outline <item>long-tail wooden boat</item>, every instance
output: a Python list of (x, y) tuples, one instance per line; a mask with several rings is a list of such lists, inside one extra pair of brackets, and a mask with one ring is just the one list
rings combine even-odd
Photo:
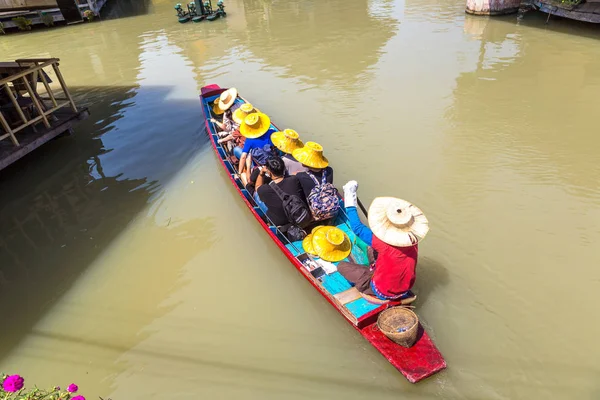
[[(420, 325), (418, 338), (415, 344), (409, 348), (402, 347), (389, 339), (378, 329), (376, 323), (378, 314), (395, 303), (382, 304), (374, 304), (357, 294), (356, 290), (337, 272), (327, 274), (313, 262), (314, 258), (303, 252), (301, 242), (291, 243), (256, 205), (251, 195), (244, 187), (226, 149), (217, 143), (218, 138), (216, 127), (210, 122), (213, 101), (225, 90), (217, 85), (209, 85), (202, 88), (200, 99), (205, 119), (207, 133), (215, 153), (228, 175), (234, 187), (260, 225), (301, 274), (314, 286), (321, 295), (341, 313), (343, 317), (395, 367), (411, 382), (415, 383), (432, 375), (446, 367), (446, 362), (424, 329)], [(364, 246), (358, 245), (360, 241), (349, 228), (346, 215), (342, 211), (334, 223), (349, 235), (354, 244), (352, 255), (355, 261), (369, 263), (364, 254)], [(239, 97), (235, 102), (244, 102)]]

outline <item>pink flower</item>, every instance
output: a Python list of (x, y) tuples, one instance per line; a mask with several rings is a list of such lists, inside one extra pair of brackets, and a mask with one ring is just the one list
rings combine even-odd
[(72, 383), (67, 387), (67, 391), (71, 393), (74, 393), (78, 391), (78, 386), (76, 384)]
[(6, 378), (3, 383), (3, 389), (7, 392), (16, 392), (23, 388), (24, 384), (24, 380), (21, 376), (17, 375), (11, 375)]
[(84, 396), (79, 395), (74, 397), (70, 400), (86, 400)]

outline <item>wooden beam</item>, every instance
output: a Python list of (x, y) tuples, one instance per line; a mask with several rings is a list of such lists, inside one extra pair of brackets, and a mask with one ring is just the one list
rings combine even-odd
[(45, 114), (41, 104), (39, 102), (37, 98), (35, 93), (31, 87), (26, 77), (21, 78), (24, 83), (29, 94), (35, 106), (38, 111), (39, 115), (41, 115), (45, 126), (48, 128), (51, 126)]
[[(13, 128), (13, 133), (16, 133), (33, 124), (37, 123), (42, 120), (42, 116), (40, 114), (40, 116), (33, 118), (26, 123), (14, 129)], [(35, 129), (35, 126), (32, 127)]]
[(52, 66), (64, 92), (67, 98), (68, 98), (71, 105), (71, 109), (75, 112), (77, 112), (78, 111), (76, 106), (69, 92), (65, 82), (59, 69), (57, 64), (52, 64)]
[(48, 110), (43, 114), (48, 115), (62, 107), (69, 105), (70, 104), (68, 101), (60, 104), (58, 104), (53, 108)]
[[(64, 101), (62, 100), (68, 101), (69, 99), (65, 97), (54, 97), (56, 101), (57, 100)], [(43, 100), (52, 100), (48, 97), (40, 97), (42, 96), (38, 97)]]
[(15, 60), (15, 62), (20, 63), (35, 63), (40, 62), (44, 63), (50, 61), (57, 62), (61, 60), (58, 58), (32, 58), (30, 59), (19, 59)]
[(94, 7), (94, 3), (93, 0), (87, 0), (87, 3), (91, 11), (95, 14), (97, 14), (97, 11), (95, 5)]
[(40, 77), (47, 92), (52, 102), (55, 107), (57, 106), (57, 103), (51, 88), (49, 85), (45, 76), (45, 73), (42, 71), (41, 70)]
[[(19, 143), (10, 127), (4, 117), (1, 111), (0, 113), (0, 123), (3, 127), (7, 133), (9, 135), (15, 146), (19, 146)], [(7, 136), (5, 135), (2, 137), (4, 138)]]
[(25, 125), (28, 121), (23, 112), (17, 100), (14, 96), (7, 83), (4, 86), (5, 90), (7, 93), (19, 115)]
[(44, 63), (37, 66), (33, 66), (19, 73), (10, 76), (1, 80), (0, 81), (0, 85), (14, 81), (35, 71), (51, 65), (54, 65), (55, 61), (49, 61)]

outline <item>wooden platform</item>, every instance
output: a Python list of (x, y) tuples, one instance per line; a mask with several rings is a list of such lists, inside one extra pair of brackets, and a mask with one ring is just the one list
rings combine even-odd
[(84, 21), (83, 14), (88, 10), (92, 10), (96, 15), (100, 15), (100, 10), (104, 7), (108, 0), (83, 1), (79, 0), (77, 6), (83, 19), (81, 21), (73, 22), (66, 21), (60, 9), (55, 6), (53, 7), (44, 7), (37, 9), (18, 8), (18, 7), (9, 9), (5, 7), (0, 14), (0, 21), (4, 26), (5, 29), (12, 30), (10, 29), (16, 30), (17, 26), (15, 22), (11, 19), (17, 17), (23, 17), (31, 20), (33, 25), (44, 25), (39, 12), (43, 12), (53, 18), (54, 23), (67, 23), (67, 25), (74, 23), (79, 23)]
[(545, 13), (575, 20), (593, 23), (600, 23), (600, 0), (588, 0), (580, 4), (572, 6), (548, 0), (534, 0), (533, 3), (534, 7)]
[(41, 123), (37, 125), (35, 133), (31, 127), (18, 133), (17, 136), (21, 146), (16, 146), (9, 140), (0, 141), (0, 171), (18, 160), (27, 154), (63, 133), (69, 131), (75, 123), (88, 117), (89, 113), (88, 108), (81, 108), (77, 113), (68, 109), (60, 110), (54, 113), (56, 120), (51, 122), (50, 128), (45, 128)]

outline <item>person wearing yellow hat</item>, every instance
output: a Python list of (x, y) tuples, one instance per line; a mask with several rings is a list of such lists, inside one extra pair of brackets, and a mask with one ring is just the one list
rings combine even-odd
[[(231, 110), (233, 111), (231, 125), (229, 132), (224, 132), (224, 135), (218, 134), (222, 137), (216, 141), (220, 144), (227, 143), (231, 146), (230, 149), (238, 160), (241, 158), (243, 147), (247, 138), (240, 134), (239, 128), (244, 119), (250, 114), (259, 111), (254, 108), (252, 104), (248, 103), (242, 104), (234, 110), (232, 106)], [(224, 115), (224, 120), (227, 115), (228, 111)]]
[(247, 155), (254, 149), (262, 149), (266, 146), (272, 145), (269, 134), (267, 132), (272, 131), (270, 119), (266, 114), (259, 112), (255, 112), (247, 115), (240, 125), (240, 134), (246, 138), (246, 139), (239, 158), (238, 171), (245, 186), (250, 181), (250, 164), (251, 159)]
[(356, 235), (375, 250), (377, 257), (371, 267), (346, 262), (338, 264), (338, 271), (362, 293), (375, 297), (380, 300), (390, 300), (406, 302), (416, 297), (410, 290), (415, 282), (418, 251), (418, 242), (424, 238), (429, 230), (428, 220), (420, 209), (405, 200), (389, 197), (377, 197), (372, 203), (368, 212), (368, 227), (361, 222), (356, 209), (358, 183), (350, 180), (344, 187), (344, 201), (348, 218), (351, 228)]
[(306, 171), (300, 172), (296, 175), (301, 183), (305, 196), (308, 197), (315, 186), (324, 183), (328, 183), (333, 184), (333, 170), (329, 165), (328, 159), (323, 154), (323, 147), (319, 144), (315, 142), (309, 141), (302, 147), (297, 149), (292, 152), (293, 157), (304, 166), (306, 167)]
[(244, 103), (233, 112), (233, 120), (239, 125), (243, 122), (248, 115), (260, 111), (254, 107), (251, 103)]
[(330, 262), (336, 262), (344, 260), (350, 255), (352, 246), (348, 235), (338, 228), (334, 226), (316, 226), (311, 232), (302, 242), (303, 249), (308, 253), (317, 256), (323, 260)]
[(309, 169), (303, 165), (292, 156), (293, 151), (302, 148), (304, 145), (296, 131), (291, 129), (285, 129), (284, 131), (276, 132), (271, 135), (271, 140), (274, 146), (285, 154), (281, 156), (286, 166), (286, 170), (289, 175), (295, 175), (300, 172), (304, 172)]
[(232, 107), (238, 95), (238, 92), (236, 88), (231, 88), (222, 92), (218, 99), (214, 101), (213, 108), (213, 113), (217, 115), (221, 115)]
[(217, 115), (222, 115), (222, 121), (220, 122), (213, 118), (209, 120), (222, 130), (217, 134), (221, 137), (225, 137), (238, 128), (239, 124), (234, 121), (231, 108), (234, 104), (238, 94), (237, 89), (231, 88), (221, 93), (220, 97), (214, 102), (213, 109), (213, 113)]

